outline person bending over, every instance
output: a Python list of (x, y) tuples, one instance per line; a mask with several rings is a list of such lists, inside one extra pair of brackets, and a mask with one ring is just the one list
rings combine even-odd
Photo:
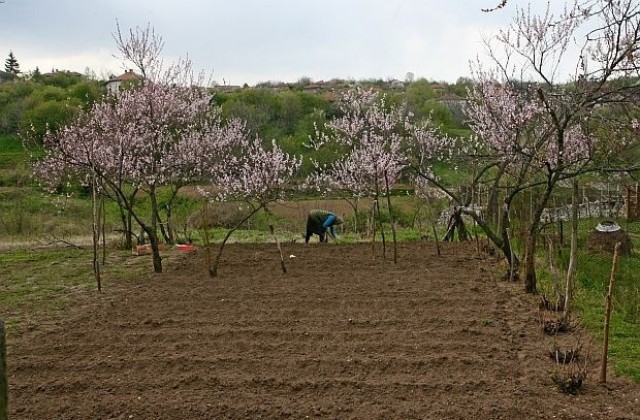
[(328, 234), (334, 239), (336, 239), (334, 226), (342, 224), (344, 222), (341, 218), (330, 212), (325, 210), (311, 210), (308, 215), (306, 228), (305, 243), (308, 243), (312, 235), (315, 234), (319, 236), (321, 242), (328, 242)]

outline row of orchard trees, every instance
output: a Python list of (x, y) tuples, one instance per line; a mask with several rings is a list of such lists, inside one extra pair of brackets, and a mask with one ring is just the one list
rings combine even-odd
[[(494, 208), (499, 191), (503, 193), (504, 221), (493, 225), (470, 213), (487, 234), (508, 256), (512, 254), (506, 232), (511, 206), (523, 192), (535, 189), (539, 192), (531, 219), (526, 225), (527, 234), (524, 253), (524, 285), (528, 292), (536, 291), (535, 256), (536, 237), (540, 229), (540, 217), (554, 190), (562, 181), (576, 180), (587, 173), (624, 172), (638, 169), (631, 150), (635, 143), (634, 121), (638, 113), (640, 54), (640, 4), (631, 0), (614, 1), (586, 0), (569, 3), (559, 14), (548, 13), (533, 15), (528, 8), (519, 8), (511, 26), (499, 32), (489, 45), (490, 57), (495, 64), (495, 72), (477, 70), (475, 87), (470, 93), (469, 116), (472, 128), (480, 140), (476, 153), (477, 171), (471, 185), (483, 182), (492, 184)], [(456, 203), (468, 204), (469, 197), (455, 197)], [(558, 83), (568, 75), (570, 71), (568, 82)], [(517, 265), (518, 258), (510, 258)]]
[[(222, 121), (219, 108), (210, 106), (212, 95), (198, 86), (202, 84), (202, 75), (193, 74), (189, 61), (184, 60), (166, 69), (161, 69), (160, 55), (163, 40), (149, 27), (130, 31), (128, 37), (117, 32), (118, 47), (125, 59), (135, 64), (145, 78), (140, 85), (106, 98), (75, 118), (73, 122), (45, 137), (46, 156), (36, 162), (35, 171), (41, 183), (54, 190), (69, 182), (79, 182), (92, 188), (95, 203), (99, 195), (107, 196), (119, 204), (125, 232), (131, 233), (135, 222), (145, 233), (151, 245), (154, 271), (162, 272), (162, 262), (159, 250), (159, 229), (162, 224), (158, 195), (160, 188), (171, 188), (171, 198), (163, 205), (169, 210), (180, 188), (197, 180), (214, 186), (214, 196), (219, 199), (238, 198), (253, 198), (256, 211), (279, 197), (301, 163), (298, 158), (288, 156), (275, 144), (265, 148), (260, 138), (250, 138), (241, 120)], [(141, 193), (147, 196), (151, 204), (150, 216), (140, 209), (138, 202)], [(94, 244), (98, 234), (98, 218), (94, 211)], [(94, 254), (94, 267), (98, 268)], [(170, 221), (170, 212), (165, 215)]]
[[(342, 117), (331, 121), (311, 144), (319, 148), (332, 141), (345, 146), (347, 151), (343, 157), (328, 165), (320, 166), (313, 183), (323, 185), (329, 192), (345, 191), (353, 197), (368, 195), (376, 199), (388, 193), (389, 186), (403, 173), (413, 178), (418, 192), (432, 187), (449, 197), (459, 210), (473, 218), (491, 241), (499, 248), (512, 266), (511, 271), (521, 270), (526, 291), (535, 292), (537, 285), (535, 263), (536, 239), (541, 228), (540, 216), (558, 185), (564, 181), (574, 181), (588, 173), (633, 172), (639, 168), (634, 155), (637, 144), (640, 89), (640, 4), (631, 0), (611, 1), (588, 0), (567, 5), (561, 13), (533, 14), (529, 8), (519, 8), (512, 23), (488, 43), (489, 56), (495, 65), (486, 71), (480, 63), (475, 68), (474, 86), (468, 92), (466, 112), (474, 136), (469, 139), (453, 139), (439, 134), (428, 120), (417, 124), (402, 108), (389, 105), (372, 93), (347, 96)], [(531, 219), (519, 221), (526, 231), (523, 255), (520, 259), (513, 250), (509, 235), (513, 203), (525, 193), (536, 190)], [(468, 169), (469, 179), (450, 184), (435, 171), (434, 162), (444, 162)], [(487, 211), (481, 214), (470, 207), (473, 198), (470, 193), (480, 185), (489, 186), (490, 197)], [(566, 69), (573, 69), (570, 80), (560, 83)]]
[[(350, 198), (356, 207), (358, 197), (371, 196), (377, 204), (402, 176), (415, 182), (417, 192), (430, 188), (448, 196), (461, 212), (467, 212), (516, 269), (521, 267), (526, 291), (536, 291), (534, 251), (542, 212), (558, 184), (592, 172), (633, 170), (634, 164), (622, 160), (634, 143), (639, 89), (640, 5), (631, 0), (616, 1), (590, 0), (569, 4), (560, 14), (533, 15), (529, 9), (519, 9), (512, 23), (488, 43), (489, 56), (495, 65), (489, 70), (475, 65), (475, 83), (468, 93), (467, 117), (475, 136), (469, 139), (455, 139), (440, 134), (430, 120), (417, 121), (404, 105), (388, 103), (385, 97), (370, 91), (351, 91), (342, 99), (340, 112), (310, 138), (309, 147), (342, 151), (330, 162), (314, 162), (315, 172), (302, 185)], [(282, 196), (292, 186), (302, 159), (284, 154), (274, 141), (270, 146), (258, 138), (250, 138), (241, 120), (223, 120), (218, 109), (210, 105), (210, 94), (196, 86), (187, 61), (160, 73), (158, 67), (161, 40), (149, 28), (117, 37), (119, 50), (147, 76), (142, 86), (107, 99), (63, 129), (47, 138), (48, 154), (37, 166), (42, 178), (57, 187), (63, 177), (78, 177), (121, 204), (123, 218), (128, 214), (147, 232), (152, 244), (155, 271), (162, 270), (158, 244), (159, 214), (156, 197), (159, 186), (170, 186), (174, 192), (187, 183), (208, 182), (217, 199), (242, 198), (252, 202), (256, 212)], [(538, 192), (531, 220), (525, 221), (527, 236), (522, 258), (514, 254), (507, 234), (512, 222), (510, 209), (516, 199), (534, 188)], [(464, 186), (451, 184), (436, 172), (436, 161), (472, 169)], [(490, 186), (490, 199), (485, 217), (468, 210), (472, 197), (459, 191), (472, 191), (479, 185)], [(151, 198), (152, 216), (144, 221), (135, 204), (138, 191), (143, 191)], [(560, 71), (567, 68), (575, 69), (568, 82)], [(572, 54), (573, 42), (581, 39), (577, 55)]]

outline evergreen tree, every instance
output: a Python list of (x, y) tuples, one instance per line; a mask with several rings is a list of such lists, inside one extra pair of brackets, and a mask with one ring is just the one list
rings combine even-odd
[(37, 81), (41, 81), (42, 79), (42, 75), (40, 69), (39, 71), (39, 67), (36, 66), (35, 70), (32, 72), (31, 77), (33, 80)]
[(20, 72), (19, 64), (12, 51), (11, 50), (8, 57), (5, 61), (5, 71), (9, 73), (14, 73), (12, 74), (18, 75)]

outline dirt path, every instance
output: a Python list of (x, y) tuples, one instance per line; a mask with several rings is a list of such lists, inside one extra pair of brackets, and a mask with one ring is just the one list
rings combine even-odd
[[(10, 419), (195, 419), (250, 418), (421, 419), (635, 419), (640, 418), (640, 386), (615, 377), (607, 388), (597, 384), (593, 368), (580, 395), (562, 395), (549, 379), (556, 366), (547, 356), (554, 339), (542, 334), (534, 301), (522, 293), (519, 286), (496, 280), (489, 270), (493, 262), (478, 257), (473, 246), (447, 245), (439, 258), (431, 243), (402, 244), (398, 264), (373, 258), (371, 245), (284, 244), (288, 273), (283, 275), (275, 245), (228, 245), (218, 279), (206, 276), (200, 256), (176, 256), (166, 259), (166, 273), (126, 284), (108, 278), (104, 294), (86, 296), (62, 316), (52, 316), (35, 329), (9, 341)], [(577, 336), (568, 335), (560, 338), (567, 346), (576, 342)]]

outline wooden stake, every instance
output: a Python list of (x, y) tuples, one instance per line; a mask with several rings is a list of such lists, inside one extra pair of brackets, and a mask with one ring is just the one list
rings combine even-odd
[(386, 195), (389, 215), (391, 228), (392, 232), (393, 248), (393, 262), (397, 264), (397, 241), (395, 225), (395, 220), (393, 215), (390, 194), (390, 190), (387, 172), (384, 172)]
[(439, 257), (441, 254), (438, 238), (436, 230), (435, 224), (432, 224), (432, 228), (436, 245), (437, 253)]
[(555, 248), (553, 240), (549, 235), (546, 235), (546, 239), (548, 244), (548, 258), (550, 274), (552, 278), (552, 282), (554, 290), (556, 294), (556, 304), (555, 302), (556, 309), (560, 308), (564, 303), (565, 296), (562, 295), (562, 286), (560, 280), (560, 274), (558, 269), (554, 262)]
[(376, 248), (375, 244), (376, 240), (376, 221), (377, 223), (376, 214), (376, 200), (373, 201), (372, 212), (372, 230), (373, 234), (372, 241), (372, 252), (373, 258), (375, 261), (376, 257)]
[(284, 274), (288, 273), (287, 272), (285, 262), (281, 248), (280, 244), (277, 237), (274, 232), (274, 228), (272, 224), (270, 224), (269, 227), (270, 232), (276, 243), (278, 251), (279, 251), (281, 262), (281, 266)]
[(604, 384), (607, 379), (608, 344), (609, 340), (610, 319), (612, 308), (612, 297), (615, 280), (615, 273), (617, 269), (619, 250), (621, 244), (619, 241), (615, 246), (612, 266), (608, 291), (606, 298), (605, 322), (604, 327), (604, 332), (603, 349), (600, 373), (600, 382)]
[(640, 183), (636, 183), (636, 205), (634, 209), (635, 210), (635, 214), (633, 216), (633, 220), (638, 220), (638, 217), (640, 217)]
[(93, 254), (93, 259), (92, 261), (93, 269), (98, 291), (101, 292), (101, 279), (99, 255), (100, 239), (100, 217), (98, 205), (98, 192), (97, 177), (94, 172), (92, 182), (92, 232)]
[(204, 255), (205, 265), (208, 270), (211, 270), (212, 266), (212, 260), (211, 249), (207, 226), (208, 222), (208, 200), (203, 198), (203, 204), (201, 220), (200, 227), (202, 231), (202, 235), (204, 248), (205, 251)]
[(510, 258), (509, 265), (510, 263), (509, 274), (509, 281), (513, 281), (514, 279), (514, 253), (512, 237), (512, 233), (510, 228), (506, 228), (507, 238), (509, 246), (510, 254)]
[(6, 347), (5, 334), (4, 321), (0, 318), (0, 420), (8, 420), (8, 385), (6, 369)]
[(577, 269), (578, 227), (578, 192), (579, 194), (578, 180), (574, 178), (572, 185), (572, 200), (571, 223), (571, 238), (569, 266), (567, 270), (564, 309), (564, 318), (568, 319), (572, 303), (575, 278)]

